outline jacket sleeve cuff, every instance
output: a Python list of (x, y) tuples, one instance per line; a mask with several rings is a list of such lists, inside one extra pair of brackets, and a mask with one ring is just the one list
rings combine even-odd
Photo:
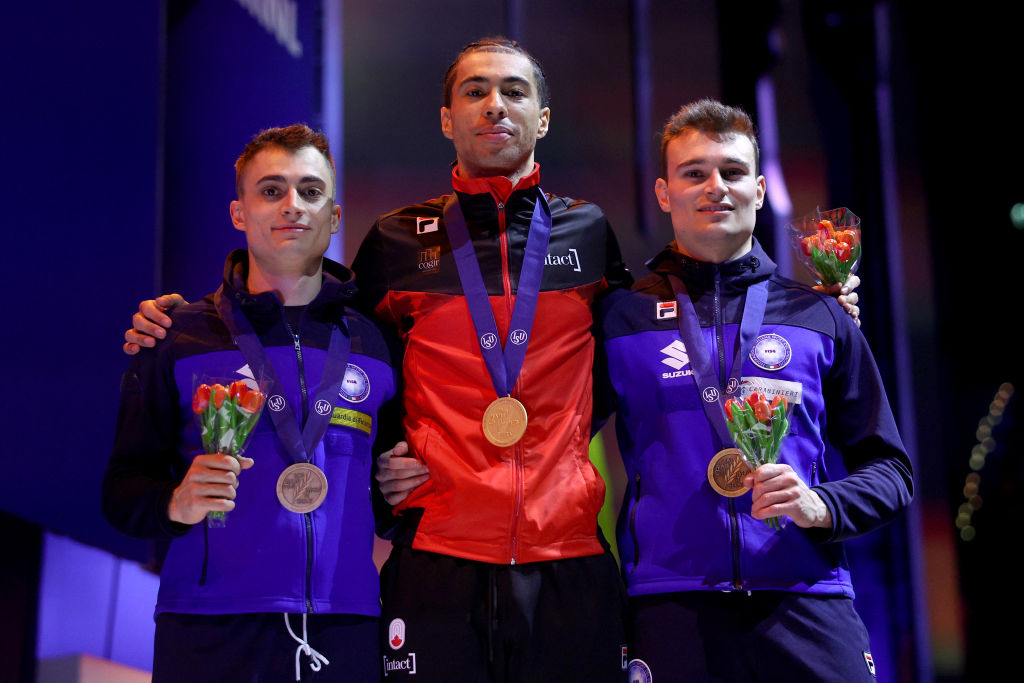
[(831, 528), (816, 527), (812, 527), (805, 530), (808, 536), (813, 542), (820, 543), (836, 542), (837, 538), (837, 522), (839, 518), (835, 502), (825, 488), (818, 486), (814, 486), (810, 489), (817, 493), (829, 512), (831, 520)]

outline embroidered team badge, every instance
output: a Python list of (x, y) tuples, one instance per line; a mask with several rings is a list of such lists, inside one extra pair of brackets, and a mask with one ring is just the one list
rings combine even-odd
[(438, 231), (438, 218), (432, 218), (416, 217), (416, 234), (421, 235)]
[(627, 675), (629, 683), (652, 683), (653, 677), (650, 669), (646, 662), (640, 659), (634, 659), (629, 662)]
[(340, 397), (351, 403), (358, 403), (364, 401), (369, 396), (370, 390), (370, 384), (368, 376), (360, 367), (353, 364), (348, 364), (341, 385), (339, 393)]
[(749, 356), (750, 360), (761, 369), (771, 371), (778, 371), (785, 367), (792, 360), (792, 350), (788, 340), (777, 334), (766, 334), (758, 336), (755, 340)]

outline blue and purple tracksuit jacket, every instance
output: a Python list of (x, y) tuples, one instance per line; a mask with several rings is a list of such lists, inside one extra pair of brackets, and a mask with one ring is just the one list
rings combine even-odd
[[(736, 260), (717, 265), (694, 261), (668, 247), (648, 264), (654, 274), (626, 290), (614, 290), (602, 304), (600, 326), (606, 374), (597, 412), (617, 411), (616, 435), (629, 479), (616, 535), (630, 595), (691, 591), (776, 590), (818, 595), (854, 595), (842, 541), (883, 525), (909, 504), (912, 494), (912, 467), (900, 439), (874, 359), (861, 332), (833, 298), (779, 276), (773, 263), (755, 240), (752, 250)], [(757, 390), (770, 396), (785, 395), (790, 403), (790, 433), (782, 442), (778, 462), (787, 464), (820, 495), (833, 516), (833, 529), (801, 529), (785, 517), (780, 532), (750, 516), (751, 495), (727, 498), (714, 492), (707, 479), (708, 464), (720, 447), (705, 416), (670, 301), (675, 301), (668, 273), (680, 276), (694, 305), (704, 339), (720, 377), (728, 377), (747, 288), (755, 282), (768, 281), (767, 309), (752, 350), (742, 358), (741, 393)]]

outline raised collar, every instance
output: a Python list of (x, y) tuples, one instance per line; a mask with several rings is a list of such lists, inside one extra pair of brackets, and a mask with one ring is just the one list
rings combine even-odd
[(754, 237), (751, 250), (739, 258), (719, 264), (698, 261), (678, 251), (674, 242), (669, 244), (646, 264), (652, 272), (662, 275), (674, 274), (681, 278), (689, 289), (707, 290), (713, 286), (715, 274), (718, 273), (724, 283), (729, 287), (744, 288), (755, 282), (770, 277), (777, 267)]
[(452, 185), (454, 190), (467, 194), (492, 194), (498, 202), (506, 202), (514, 191), (527, 189), (539, 185), (539, 164), (535, 162), (533, 169), (530, 173), (520, 178), (515, 185), (506, 177), (498, 176), (464, 179), (458, 176), (458, 167), (453, 168), (452, 175)]
[[(237, 249), (230, 253), (225, 263), (223, 278), (223, 288), (226, 293), (235, 297), (241, 304), (257, 331), (280, 317), (283, 303), (275, 292), (265, 292), (258, 294), (250, 294), (246, 285), (248, 271), (248, 251), (243, 249)], [(308, 311), (323, 320), (334, 320), (338, 318), (345, 304), (350, 304), (356, 290), (354, 276), (348, 268), (324, 257), (322, 272), (322, 285), (318, 294), (308, 305)]]

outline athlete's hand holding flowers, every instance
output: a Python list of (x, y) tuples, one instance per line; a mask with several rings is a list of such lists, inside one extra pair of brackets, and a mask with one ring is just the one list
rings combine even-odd
[(248, 387), (243, 380), (226, 385), (201, 383), (193, 397), (192, 407), (200, 428), (205, 453), (195, 457), (181, 483), (175, 490), (168, 508), (170, 520), (185, 524), (197, 524), (206, 516), (212, 526), (224, 525), (226, 513), (234, 508), (240, 471), (253, 466), (253, 460), (242, 456), (250, 434), (262, 411), (265, 398), (262, 392)]

